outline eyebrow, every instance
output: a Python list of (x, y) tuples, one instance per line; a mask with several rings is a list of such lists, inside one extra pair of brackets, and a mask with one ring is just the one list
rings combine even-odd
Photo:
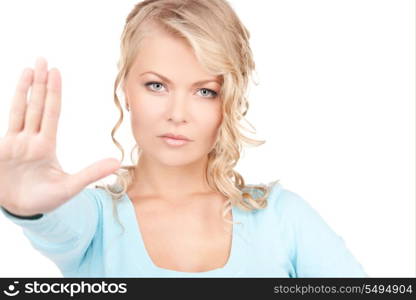
[[(172, 84), (172, 81), (166, 77), (162, 75), (152, 71), (148, 71), (140, 74), (139, 76), (141, 76), (148, 73), (149, 74), (153, 74), (159, 77), (170, 84)], [(221, 81), (220, 81), (216, 79), (206, 79), (208, 80), (204, 80), (198, 81), (192, 84), (192, 86), (194, 86), (210, 82), (215, 82), (221, 85)]]

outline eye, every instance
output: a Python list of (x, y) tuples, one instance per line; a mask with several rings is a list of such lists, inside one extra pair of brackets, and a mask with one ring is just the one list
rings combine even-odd
[(205, 95), (207, 93), (211, 95), (211, 98), (215, 98), (217, 97), (217, 93), (214, 91), (209, 89), (203, 88), (199, 90), (202, 91), (206, 91)]
[[(203, 88), (201, 89), (199, 89), (199, 91), (203, 91), (203, 97), (206, 98), (216, 98), (217, 96), (217, 92), (214, 91), (209, 89)], [(147, 87), (151, 87), (151, 86), (155, 87), (156, 86), (163, 86), (163, 84), (159, 82), (157, 82), (151, 81), (153, 82), (149, 82), (145, 83), (146, 88)], [(155, 91), (160, 91), (157, 87), (156, 89), (150, 88), (150, 90)], [(208, 95), (208, 97), (205, 96)], [(209, 96), (210, 95), (212, 96)]]
[[(159, 82), (148, 82), (144, 84), (146, 85), (144, 86), (148, 87), (154, 85), (163, 85)], [(151, 90), (153, 90), (152, 88)]]

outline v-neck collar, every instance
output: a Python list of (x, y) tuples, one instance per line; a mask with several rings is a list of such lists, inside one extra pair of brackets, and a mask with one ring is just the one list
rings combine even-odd
[[(133, 249), (138, 251), (138, 256), (144, 259), (137, 262), (138, 271), (148, 277), (153, 275), (159, 277), (201, 277), (222, 276), (220, 275), (238, 277), (238, 275), (244, 271), (245, 263), (248, 258), (246, 254), (247, 249), (247, 245), (243, 244), (248, 242), (246, 233), (247, 231), (243, 229), (247, 221), (246, 214), (237, 207), (232, 206), (232, 214), (233, 222), (235, 222), (232, 227), (232, 243), (229, 257), (226, 264), (222, 267), (202, 272), (185, 272), (162, 268), (157, 266), (154, 264), (145, 247), (144, 242), (139, 223), (138, 224), (135, 208), (129, 196), (125, 193), (123, 201), (119, 204), (123, 206), (124, 219), (128, 223), (128, 228), (132, 228), (131, 233), (131, 238), (134, 242), (132, 245)], [(242, 224), (235, 223), (240, 221)]]

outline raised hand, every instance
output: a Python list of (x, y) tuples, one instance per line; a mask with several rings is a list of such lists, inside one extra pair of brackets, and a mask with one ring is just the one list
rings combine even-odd
[[(65, 173), (59, 163), (56, 156), (56, 137), (61, 105), (61, 77), (58, 69), (52, 68), (48, 73), (47, 62), (44, 58), (40, 57), (36, 60), (35, 69), (28, 68), (24, 69), (17, 85), (15, 93), (10, 110), (8, 129), (6, 135), (0, 139), (0, 205), (16, 215), (26, 216), (49, 212), (61, 205), (77, 194), (88, 185), (111, 174), (120, 167), (119, 161), (114, 158), (103, 159), (94, 163), (74, 174)], [(30, 98), (27, 102), (28, 92), (31, 86)]]

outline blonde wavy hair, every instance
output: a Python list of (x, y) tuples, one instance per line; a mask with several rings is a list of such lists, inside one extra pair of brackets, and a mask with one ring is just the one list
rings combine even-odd
[[(121, 37), (121, 43), (120, 47), (121, 55), (118, 62), (118, 72), (114, 85), (114, 102), (120, 113), (120, 117), (111, 132), (111, 136), (114, 143), (122, 152), (122, 163), (124, 159), (124, 152), (123, 148), (114, 136), (123, 121), (123, 111), (117, 93), (118, 88), (124, 81), (136, 57), (137, 52), (146, 33), (145, 23), (155, 23), (171, 34), (182, 39), (191, 46), (198, 60), (211, 74), (222, 76), (222, 85), (219, 95), (222, 100), (222, 120), (214, 147), (208, 155), (208, 161), (205, 175), (208, 184), (213, 190), (221, 193), (228, 199), (224, 205), (223, 218), (226, 223), (236, 223), (225, 218), (232, 204), (246, 211), (265, 208), (271, 188), (271, 184), (246, 185), (242, 176), (234, 169), (239, 159), (243, 144), (259, 146), (266, 142), (254, 140), (244, 135), (241, 131), (246, 129), (240, 123), (248, 111), (249, 105), (246, 94), (248, 82), (255, 65), (249, 43), (250, 34), (226, 0), (146, 0), (137, 3), (127, 17)], [(120, 200), (134, 181), (134, 170), (137, 163), (133, 158), (133, 150), (137, 149), (137, 159), (141, 158), (141, 150), (136, 143), (131, 152), (131, 159), (132, 165), (123, 165), (115, 173), (116, 179), (113, 184), (96, 185), (95, 187), (104, 189), (111, 197), (113, 201), (113, 214), (121, 225), (116, 212), (116, 202)], [(246, 120), (253, 129), (255, 128)]]

